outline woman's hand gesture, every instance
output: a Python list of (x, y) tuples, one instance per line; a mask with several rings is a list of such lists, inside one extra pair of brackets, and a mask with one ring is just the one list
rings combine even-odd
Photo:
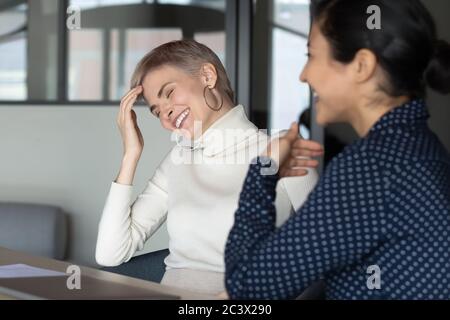
[(129, 91), (121, 101), (119, 115), (118, 113), (117, 122), (122, 138), (124, 150), (124, 156), (132, 158), (140, 158), (144, 147), (144, 140), (141, 132), (138, 126), (136, 112), (132, 109), (138, 97), (143, 91), (142, 87), (139, 86)]
[(312, 157), (322, 156), (324, 153), (323, 147), (319, 143), (312, 141), (303, 139), (299, 134), (299, 127), (297, 123), (293, 123), (286, 134), (272, 141), (263, 155), (268, 156), (275, 160), (279, 166), (279, 174), (280, 178), (287, 177), (304, 176), (308, 174), (307, 168), (316, 168), (319, 164), (317, 160), (313, 160)]

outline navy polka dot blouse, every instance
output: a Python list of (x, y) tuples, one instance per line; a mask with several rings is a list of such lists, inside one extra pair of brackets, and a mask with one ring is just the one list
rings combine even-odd
[(438, 139), (429, 129), (426, 122), (429, 116), (423, 100), (415, 100), (395, 109), (381, 118), (366, 137), (349, 146), (330, 163), (318, 184), (301, 209), (279, 228), (275, 227), (275, 192), (278, 176), (261, 175), (261, 171), (268, 158), (250, 166), (240, 198), (234, 225), (229, 235), (225, 251), (226, 273), (226, 287), (232, 299), (291, 299), (300, 295), (309, 285), (321, 278), (326, 282), (326, 299), (450, 299), (450, 156)]

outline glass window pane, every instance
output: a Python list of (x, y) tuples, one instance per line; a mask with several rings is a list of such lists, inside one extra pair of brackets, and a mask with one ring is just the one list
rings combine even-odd
[(217, 32), (203, 33), (199, 32), (194, 35), (194, 39), (199, 42), (206, 45), (214, 51), (218, 56), (221, 60), (224, 67), (226, 64), (226, 32)]
[(102, 99), (103, 64), (102, 47), (103, 32), (95, 30), (81, 30), (71, 33), (69, 40), (69, 100), (89, 100), (93, 101)]
[(27, 19), (27, 5), (20, 5), (4, 11), (0, 11), (0, 35), (5, 35), (17, 30), (26, 25)]
[(310, 0), (274, 0), (274, 15), (273, 17), (275, 24), (285, 27), (304, 34), (308, 34), (310, 25), (310, 17), (309, 6)]
[(27, 66), (27, 35), (25, 31), (27, 20), (27, 5), (22, 5), (0, 12), (0, 100), (25, 100), (27, 96), (26, 70)]
[[(225, 0), (195, 0), (189, 1), (171, 0), (154, 2), (139, 0), (72, 0), (70, 5), (78, 5), (81, 9), (81, 30), (69, 30), (69, 100), (119, 100), (129, 88), (130, 78), (139, 60), (147, 53), (161, 44), (175, 40), (192, 37), (212, 48), (225, 63), (226, 42), (225, 31)], [(223, 17), (223, 26), (221, 20), (215, 18), (210, 22), (199, 21), (198, 17), (204, 15), (206, 9), (213, 10)], [(193, 6), (183, 14), (183, 6)], [(120, 8), (121, 4), (129, 6)], [(121, 17), (120, 22), (115, 18)], [(196, 6), (200, 7), (195, 11)], [(158, 19), (153, 18), (157, 15)]]
[[(308, 85), (299, 81), (299, 76), (304, 67), (307, 62), (307, 36), (309, 32), (310, 23), (309, 8), (309, 1), (305, 0), (273, 0), (273, 17), (274, 23), (272, 26), (271, 94), (269, 124), (270, 128), (274, 130), (283, 130), (288, 128), (292, 122), (298, 120), (303, 113), (310, 108), (310, 90)], [(309, 131), (306, 127), (301, 126), (301, 133), (305, 138), (309, 138)]]
[(0, 100), (25, 100), (27, 96), (26, 73), (26, 39), (24, 38), (1, 43), (0, 44)]
[(307, 52), (307, 39), (285, 31), (280, 29), (273, 30), (272, 81), (272, 93), (270, 125), (271, 129), (278, 130), (282, 130), (288, 128), (293, 121), (298, 120), (301, 113), (309, 107), (310, 93), (309, 86), (299, 81), (299, 76), (307, 60), (306, 54)]
[(163, 4), (167, 4), (186, 5), (201, 6), (219, 10), (224, 11), (225, 11), (226, 7), (226, 0), (158, 0), (158, 3)]

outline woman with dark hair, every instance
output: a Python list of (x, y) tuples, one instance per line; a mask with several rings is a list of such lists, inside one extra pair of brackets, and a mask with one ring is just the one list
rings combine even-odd
[[(309, 60), (300, 77), (313, 88), (317, 102), (317, 121), (323, 125), (336, 122), (348, 122), (358, 132), (360, 139), (348, 147), (330, 163), (315, 189), (301, 208), (279, 229), (274, 224), (276, 209), (272, 205), (279, 176), (259, 174), (270, 160), (280, 165), (281, 171), (285, 176), (291, 159), (301, 154), (295, 124), (286, 136), (278, 141), (279, 151), (275, 153), (268, 149), (250, 168), (242, 191), (234, 225), (229, 235), (225, 252), (226, 272), (226, 288), (231, 299), (288, 299), (296, 297), (315, 280), (325, 279), (327, 299), (450, 299), (450, 158), (448, 152), (427, 126), (428, 112), (424, 101), (426, 85), (444, 94), (450, 93), (450, 46), (446, 41), (438, 40), (433, 19), (419, 0), (331, 0), (321, 2), (313, 7), (313, 22), (309, 42)], [(367, 8), (374, 5), (381, 9), (381, 30), (367, 28)]]

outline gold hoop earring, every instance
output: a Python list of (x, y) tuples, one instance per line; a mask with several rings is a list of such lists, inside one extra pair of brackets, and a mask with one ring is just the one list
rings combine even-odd
[[(203, 96), (204, 94), (204, 99), (207, 106), (212, 110), (217, 112), (221, 110), (223, 106), (223, 105), (224, 102), (222, 97), (220, 105), (218, 108), (216, 108), (213, 107), (208, 103), (206, 95), (206, 90), (210, 87), (206, 86), (205, 85)], [(210, 90), (212, 91), (211, 88)]]

